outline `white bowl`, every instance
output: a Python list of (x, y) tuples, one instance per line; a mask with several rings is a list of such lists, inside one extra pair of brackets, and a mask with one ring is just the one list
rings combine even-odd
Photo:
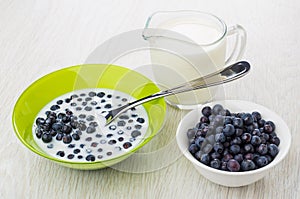
[[(250, 102), (246, 101), (232, 100), (226, 100), (224, 101), (218, 101), (202, 105), (202, 106), (197, 109), (193, 110), (186, 115), (181, 121), (178, 127), (176, 135), (177, 143), (180, 149), (187, 159), (191, 161), (196, 169), (200, 172), (199, 173), (209, 180), (215, 183), (225, 186), (231, 187), (235, 187), (244, 186), (255, 182), (263, 178), (270, 170), (273, 167), (283, 160), (287, 154), (289, 150), (291, 143), (291, 135), (288, 127), (281, 117), (272, 111), (260, 105)], [(188, 150), (189, 144), (186, 132), (189, 129), (195, 127), (199, 120), (202, 115), (201, 111), (204, 106), (212, 106), (215, 104), (221, 104), (224, 108), (228, 109), (232, 112), (246, 112), (259, 111), (261, 114), (263, 119), (270, 120), (274, 122), (276, 126), (276, 130), (275, 131), (280, 139), (279, 152), (273, 161), (264, 167), (255, 170), (242, 172), (233, 172), (218, 170), (205, 165), (200, 162), (192, 156)]]

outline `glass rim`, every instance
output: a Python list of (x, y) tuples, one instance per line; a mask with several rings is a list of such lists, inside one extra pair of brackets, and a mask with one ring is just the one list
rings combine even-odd
[[(219, 37), (212, 42), (207, 43), (203, 44), (199, 44), (195, 42), (191, 42), (187, 41), (186, 42), (196, 45), (194, 44), (201, 46), (210, 46), (215, 44), (222, 40), (226, 35), (227, 33), (227, 26), (224, 21), (215, 15), (211, 13), (202, 11), (194, 10), (173, 10), (169, 11), (157, 11), (151, 14), (147, 19), (142, 35), (145, 40), (146, 40), (153, 37), (165, 37), (163, 36), (147, 36), (144, 32), (148, 29), (158, 29), (160, 28), (156, 28), (150, 27), (151, 21), (152, 21), (154, 16), (161, 14), (176, 13), (184, 13), (197, 14), (201, 14), (206, 15), (212, 18), (218, 22), (219, 22), (220, 27), (222, 27), (222, 32)], [(178, 34), (180, 34), (179, 32)]]

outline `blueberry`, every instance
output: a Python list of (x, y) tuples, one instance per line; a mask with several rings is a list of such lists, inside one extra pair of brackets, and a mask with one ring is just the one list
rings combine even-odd
[(200, 158), (200, 162), (206, 165), (209, 165), (210, 161), (210, 156), (207, 154), (202, 154)]
[(217, 142), (221, 142), (222, 143), (226, 142), (226, 137), (223, 133), (219, 133), (215, 135), (215, 141)]
[(279, 146), (280, 142), (280, 139), (276, 136), (275, 136), (270, 139), (270, 143), (275, 144), (277, 146)]
[(78, 128), (80, 131), (84, 131), (88, 128), (87, 127), (84, 123), (80, 122), (79, 121)]
[(259, 129), (255, 128), (252, 132), (251, 134), (254, 136), (254, 135), (259, 136), (261, 135), (261, 133)]
[(227, 169), (232, 172), (236, 172), (240, 170), (240, 164), (234, 159), (230, 159), (227, 163)]
[(268, 141), (270, 139), (270, 135), (266, 133), (262, 133), (260, 137), (261, 139), (265, 139), (265, 141)]
[(79, 140), (80, 138), (80, 137), (77, 133), (73, 133), (75, 134), (72, 134), (72, 138), (75, 140)]
[(255, 163), (251, 160), (246, 159), (242, 161), (241, 166), (241, 170), (244, 171), (248, 171), (256, 169), (255, 168)]
[(270, 134), (271, 133), (275, 130), (275, 125), (272, 121), (269, 121), (265, 122), (264, 126), (264, 130), (265, 132)]
[(226, 171), (228, 171), (227, 166), (227, 162), (221, 161), (221, 170)]
[(50, 124), (51, 125), (57, 120), (53, 117), (51, 116), (45, 120), (45, 124)]
[(235, 129), (233, 125), (232, 124), (228, 124), (224, 126), (226, 127), (223, 129), (223, 132), (226, 137), (227, 136), (231, 136), (235, 134)]
[(211, 144), (213, 145), (215, 142), (215, 135), (211, 134), (207, 136), (206, 135), (206, 140)]
[(244, 127), (243, 126), (243, 120), (240, 118), (235, 117), (234, 119), (233, 117), (232, 123), (235, 127), (240, 128)]
[(268, 148), (266, 144), (260, 144), (256, 150), (259, 154), (264, 155), (266, 155), (268, 151)]
[(249, 125), (253, 123), (254, 121), (253, 116), (249, 113), (245, 113), (242, 117), (244, 124)]
[(58, 100), (56, 103), (59, 105), (63, 104), (63, 100)]
[(206, 137), (208, 130), (208, 128), (204, 128), (199, 130), (198, 130), (195, 135), (196, 137), (203, 136), (201, 137)]
[(252, 116), (255, 122), (259, 122), (257, 121), (261, 120), (261, 118), (262, 118), (260, 113), (256, 111), (254, 111), (253, 113), (252, 111)]
[(110, 140), (109, 139), (108, 144), (112, 145), (117, 143), (117, 141), (115, 140)]
[(252, 136), (251, 140), (251, 144), (254, 146), (261, 144), (261, 140), (259, 136), (255, 135), (253, 136)]
[(50, 133), (51, 136), (53, 137), (57, 135), (57, 131), (51, 130)]
[(244, 160), (242, 159), (244, 159), (242, 154), (240, 153), (235, 155), (234, 154), (234, 159), (240, 163)]
[(189, 129), (187, 132), (187, 136), (189, 139), (193, 139), (195, 136), (196, 130), (194, 129)]
[(65, 101), (66, 103), (70, 103), (71, 99), (70, 98), (66, 98)]
[(84, 109), (84, 110), (89, 111), (93, 110), (92, 109), (92, 107), (88, 106), (87, 105)]
[(214, 121), (215, 117), (215, 115), (211, 115), (208, 117), (210, 122), (212, 123)]
[(225, 116), (224, 124), (232, 124), (232, 118), (227, 116), (226, 118)]
[(93, 155), (88, 155), (87, 157), (86, 155), (86, 160), (89, 161), (95, 161), (95, 156)]
[(252, 138), (251, 134), (249, 133), (244, 133), (241, 135), (241, 139), (243, 143), (250, 143), (250, 142)]
[(214, 152), (210, 154), (211, 158), (214, 159), (220, 159), (221, 158), (221, 154), (217, 152)]
[(252, 160), (254, 159), (254, 154), (252, 153), (246, 153), (244, 156), (245, 159)]
[(199, 151), (195, 153), (194, 156), (196, 159), (200, 161), (201, 157), (203, 153), (202, 151)]
[(71, 123), (70, 121), (70, 125), (73, 129), (77, 129), (77, 128), (79, 125), (80, 124), (76, 121), (72, 121)]
[(62, 139), (65, 144), (67, 144), (71, 143), (72, 139), (72, 137), (68, 134), (66, 135), (64, 135)]
[(98, 123), (96, 122), (91, 122), (90, 121), (89, 126), (96, 127), (98, 126)]
[(247, 154), (249, 152), (253, 153), (254, 152), (254, 148), (252, 144), (245, 144), (244, 146), (244, 150)]
[(223, 126), (219, 126), (215, 129), (215, 133), (218, 134), (223, 132)]
[(261, 156), (259, 157), (258, 157), (256, 161), (256, 165), (260, 168), (265, 166), (269, 163), (267, 158), (265, 156)]
[(243, 134), (243, 130), (239, 128), (236, 128), (235, 133), (236, 136), (241, 136)]
[(269, 154), (273, 157), (274, 157), (278, 154), (279, 150), (277, 146), (274, 144), (270, 144), (268, 147)]
[(228, 109), (224, 109), (218, 114), (225, 116), (231, 116), (231, 114), (229, 110)]
[(87, 94), (91, 97), (97, 96), (96, 95), (96, 93), (92, 91)]
[(199, 147), (195, 144), (191, 144), (189, 147), (189, 149), (190, 153), (195, 154), (198, 150), (199, 152)]
[(123, 120), (117, 122), (117, 126), (125, 126), (126, 124), (127, 123)]
[(235, 144), (233, 145), (231, 145), (229, 149), (230, 153), (234, 155), (240, 153), (240, 146)]
[(207, 106), (206, 106), (202, 108), (202, 111), (201, 111), (204, 116), (209, 117), (211, 114), (211, 110), (212, 112), (211, 107)]
[(73, 153), (76, 154), (80, 153), (80, 149), (74, 149)]
[(202, 145), (202, 144), (205, 140), (205, 138), (200, 136), (196, 137), (195, 139), (191, 139), (193, 140), (193, 144), (196, 144), (200, 149)]
[(226, 140), (223, 144), (225, 148), (229, 147), (230, 145), (231, 144), (227, 141)]
[(105, 96), (105, 93), (104, 92), (101, 92), (97, 93), (97, 95), (100, 99), (101, 98)]
[(56, 136), (56, 140), (60, 141), (61, 139), (62, 141), (63, 135), (64, 137), (63, 133), (58, 133)]
[(203, 148), (202, 146), (202, 150), (203, 152), (208, 154), (209, 153), (212, 151), (213, 147), (211, 144), (206, 144)]
[(239, 145), (242, 144), (242, 141), (240, 137), (234, 137), (236, 138), (232, 139), (231, 144), (235, 144)]
[(68, 148), (74, 148), (75, 146), (75, 144), (70, 144), (69, 143)]
[(262, 119), (257, 122), (257, 123), (259, 127), (264, 127), (265, 121), (266, 120)]
[(36, 132), (36, 137), (40, 139), (42, 137), (43, 131), (41, 129), (37, 128), (35, 132)]
[(67, 123), (71, 121), (70, 117), (68, 116), (63, 116), (61, 120), (63, 123)]
[(92, 126), (89, 126), (86, 131), (88, 134), (94, 133), (96, 130), (96, 128)]
[(61, 157), (64, 157), (65, 155), (64, 151), (59, 151), (55, 154)]
[(47, 114), (47, 118), (48, 118), (52, 117), (57, 118), (56, 113), (51, 111)]
[(215, 152), (219, 153), (220, 154), (223, 152), (224, 148), (223, 144), (216, 142), (218, 143), (215, 143), (213, 147)]
[(203, 116), (200, 118), (200, 122), (203, 123), (209, 123), (209, 121), (208, 117), (204, 116)]
[(43, 133), (41, 138), (43, 139), (41, 140), (45, 143), (48, 143), (52, 141), (52, 136), (48, 133)]
[(254, 131), (255, 127), (253, 124), (249, 124), (251, 125), (246, 126), (246, 131), (250, 133), (252, 133)]
[(57, 116), (58, 119), (62, 119), (65, 115), (64, 113), (59, 113)]
[(129, 116), (128, 115), (124, 115), (124, 114), (118, 117), (121, 119), (128, 120), (129, 118)]
[(50, 108), (51, 111), (55, 111), (61, 108), (60, 107), (59, 105), (52, 105)]
[(57, 122), (57, 123), (52, 124), (52, 129), (56, 131), (60, 131), (62, 129), (63, 125), (61, 123)]
[(131, 135), (134, 139), (135, 138), (141, 135), (141, 132), (137, 130), (133, 130), (135, 131), (132, 131)]
[(219, 169), (221, 166), (221, 161), (218, 159), (213, 159), (210, 163), (210, 165), (212, 168)]
[(228, 162), (229, 160), (233, 158), (233, 156), (229, 153), (228, 153), (224, 155), (222, 159), (222, 161)]
[(37, 126), (44, 124), (45, 124), (45, 119), (40, 117), (36, 119), (36, 125), (39, 125)]
[(137, 118), (137, 122), (142, 123), (144, 123), (146, 121), (142, 118)]
[(219, 126), (221, 125), (222, 127), (224, 124), (224, 120), (225, 120), (223, 116), (219, 115), (216, 115), (213, 122), (214, 122), (214, 125)]
[(129, 142), (125, 142), (123, 145), (124, 149), (127, 149), (133, 145)]
[(222, 105), (218, 104), (217, 104), (215, 105), (214, 105), (212, 109), (212, 113), (215, 115), (217, 115), (224, 109)]
[(103, 107), (107, 109), (108, 109), (112, 108), (111, 104), (107, 104)]
[(62, 133), (68, 134), (72, 132), (72, 127), (68, 125), (63, 125), (62, 130), (61, 128)]

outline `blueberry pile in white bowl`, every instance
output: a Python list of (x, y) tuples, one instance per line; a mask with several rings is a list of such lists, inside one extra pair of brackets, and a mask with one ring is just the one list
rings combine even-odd
[(201, 175), (214, 183), (229, 187), (238, 187), (248, 185), (261, 179), (267, 175), (273, 167), (278, 165), (287, 155), (291, 144), (291, 134), (288, 127), (281, 117), (274, 112), (263, 106), (252, 102), (239, 100), (224, 100), (204, 104), (186, 114), (182, 119), (177, 129), (176, 135), (176, 139), (179, 149)]
[(216, 169), (235, 172), (252, 170), (263, 167), (270, 163), (275, 158), (279, 151), (278, 147), (280, 143), (280, 139), (276, 133), (276, 127), (273, 121), (265, 121), (257, 110), (250, 113), (246, 112), (232, 113), (219, 104), (217, 104), (212, 107), (208, 106), (203, 107), (201, 111), (202, 115), (195, 127), (188, 130), (187, 135), (190, 143), (189, 148), (190, 153), (198, 160), (202, 163)]

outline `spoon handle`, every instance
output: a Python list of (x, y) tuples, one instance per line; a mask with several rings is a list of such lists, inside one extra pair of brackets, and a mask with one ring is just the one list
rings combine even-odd
[(237, 79), (243, 76), (249, 72), (250, 68), (250, 64), (245, 61), (240, 61), (222, 69), (208, 75), (190, 81), (173, 88), (162, 91), (156, 93), (137, 100), (129, 103), (116, 109), (111, 110), (105, 117), (106, 119), (106, 124), (108, 124), (122, 113), (134, 107), (155, 99), (185, 92), (218, 85), (226, 83)]

